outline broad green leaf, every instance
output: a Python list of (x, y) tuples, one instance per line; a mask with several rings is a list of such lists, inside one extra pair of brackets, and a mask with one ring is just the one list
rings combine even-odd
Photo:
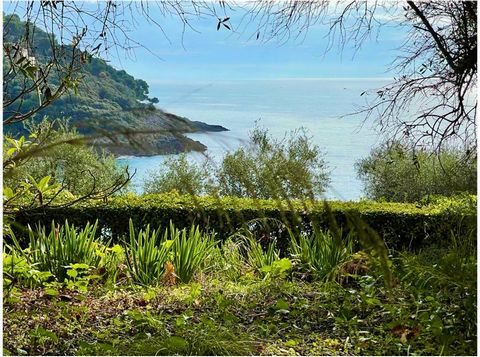
[(78, 273), (75, 269), (70, 269), (68, 270), (67, 271), (67, 275), (74, 278), (77, 277)]
[(14, 194), (13, 190), (9, 187), (4, 187), (3, 192), (3, 196), (4, 200), (8, 200), (12, 198), (14, 195)]

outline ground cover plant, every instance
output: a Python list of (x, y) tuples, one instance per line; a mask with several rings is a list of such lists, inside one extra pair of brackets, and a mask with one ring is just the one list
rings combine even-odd
[[(240, 231), (221, 245), (215, 239), (215, 234), (196, 227), (181, 230), (174, 227), (146, 227), (141, 231), (133, 228), (121, 247), (96, 236), (91, 239), (90, 245), (84, 243), (95, 226), (78, 229), (54, 222), (50, 230), (42, 227), (31, 228), (29, 246), (8, 245), (3, 256), (4, 272), (4, 353), (18, 355), (173, 355), (209, 355), (404, 354), (433, 354), (472, 355), (476, 353), (476, 233), (460, 236), (453, 233), (449, 247), (431, 247), (415, 252), (390, 252), (388, 267), (392, 276), (391, 287), (387, 287), (384, 279), (386, 272), (375, 252), (367, 249), (352, 235), (348, 241), (338, 240), (335, 231), (317, 231), (307, 236), (292, 234), (288, 251), (281, 255), (273, 241), (264, 241), (254, 232)], [(90, 246), (95, 245), (94, 259), (88, 254), (39, 256), (35, 252), (40, 243), (57, 245), (57, 250), (92, 252)], [(59, 239), (61, 232), (70, 232), (70, 239)], [(49, 259), (57, 264), (44, 264), (42, 260)]]

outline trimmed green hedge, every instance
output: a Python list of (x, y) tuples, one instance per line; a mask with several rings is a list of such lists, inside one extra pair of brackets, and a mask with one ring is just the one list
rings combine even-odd
[[(60, 209), (49, 208), (17, 213), (13, 218), (17, 227), (39, 223), (47, 225), (53, 220), (61, 223), (66, 219), (76, 225), (83, 225), (87, 222), (93, 222), (98, 219), (102, 232), (112, 235), (115, 241), (128, 234), (128, 222), (130, 217), (138, 227), (149, 225), (167, 227), (170, 220), (179, 228), (188, 227), (193, 223), (201, 225), (205, 229), (214, 229), (222, 239), (227, 237), (252, 219), (268, 217), (277, 219), (287, 224), (292, 228), (308, 231), (313, 223), (325, 228), (329, 228), (329, 221), (323, 201), (314, 202), (259, 200), (229, 197), (223, 198), (182, 196), (172, 193), (138, 196), (131, 194), (114, 197), (105, 202), (91, 202)], [(329, 201), (328, 203), (339, 226), (348, 231), (348, 217), (354, 214), (379, 233), (391, 248), (415, 248), (434, 242), (446, 242), (452, 231), (463, 235), (476, 229), (476, 196), (469, 195), (454, 199), (438, 198), (426, 204), (383, 203), (370, 201), (350, 202)], [(280, 248), (286, 244), (286, 231), (275, 229)]]

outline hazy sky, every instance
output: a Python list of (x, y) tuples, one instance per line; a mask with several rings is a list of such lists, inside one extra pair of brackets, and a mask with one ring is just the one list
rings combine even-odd
[[(386, 26), (381, 29), (378, 37), (367, 40), (359, 51), (354, 54), (354, 48), (346, 47), (342, 52), (336, 47), (325, 53), (327, 43), (325, 26), (317, 25), (309, 29), (306, 37), (297, 40), (293, 39), (283, 44), (276, 42), (263, 43), (253, 38), (249, 39), (253, 29), (249, 27), (241, 33), (233, 33), (225, 28), (216, 31), (216, 18), (198, 19), (191, 24), (199, 33), (187, 29), (181, 41), (182, 28), (178, 19), (162, 19), (163, 28), (170, 40), (167, 40), (159, 28), (142, 21), (130, 36), (145, 45), (154, 55), (142, 49), (135, 50), (135, 59), (124, 57), (112, 58), (112, 63), (122, 67), (135, 76), (142, 78), (151, 83), (164, 80), (213, 80), (273, 78), (358, 77), (392, 77), (393, 73), (387, 71), (403, 38), (403, 34), (397, 27)], [(241, 14), (233, 13), (231, 23), (235, 25)]]
[[(354, 56), (354, 49), (348, 46), (342, 51), (335, 47), (326, 53), (326, 25), (316, 25), (311, 27), (305, 37), (294, 39), (282, 44), (274, 41), (267, 43), (249, 37), (255, 32), (254, 24), (238, 29), (243, 13), (237, 9), (227, 12), (231, 17), (230, 23), (235, 31), (230, 31), (226, 28), (216, 29), (217, 21), (215, 17), (193, 18), (191, 24), (197, 32), (187, 28), (182, 38), (182, 24), (176, 16), (163, 17), (153, 2), (149, 9), (149, 15), (160, 22), (168, 40), (158, 26), (148, 22), (138, 14), (134, 15), (135, 26), (129, 34), (132, 39), (147, 47), (149, 51), (141, 48), (136, 49), (133, 55), (120, 52), (119, 56), (112, 53), (109, 59), (115, 67), (124, 69), (131, 74), (152, 84), (159, 81), (172, 80), (199, 80), (204, 81), (238, 79), (314, 78), (322, 77), (367, 78), (392, 77), (393, 73), (387, 71), (403, 39), (403, 32), (398, 27), (386, 26), (381, 29), (378, 36), (365, 41), (361, 49)], [(14, 7), (7, 2), (3, 5), (6, 13), (12, 12)], [(83, 7), (98, 6), (96, 2), (79, 2)], [(18, 14), (22, 17), (23, 11), (19, 9)], [(387, 16), (380, 13), (378, 19)]]

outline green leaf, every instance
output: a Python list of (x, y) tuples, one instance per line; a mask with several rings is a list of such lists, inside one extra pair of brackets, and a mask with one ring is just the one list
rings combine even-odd
[(58, 296), (59, 294), (59, 293), (56, 289), (50, 288), (46, 288), (45, 290), (44, 288), (44, 293), (50, 296)]
[(88, 264), (82, 263), (78, 263), (71, 265), (71, 268), (76, 269), (88, 269), (90, 268)]
[(274, 264), (275, 268), (279, 269), (280, 273), (286, 272), (292, 268), (292, 264), (289, 258), (284, 258), (277, 261), (275, 261)]
[(78, 273), (75, 269), (70, 269), (68, 270), (67, 271), (67, 275), (74, 278), (77, 277)]
[(114, 245), (111, 249), (112, 252), (116, 254), (123, 254), (123, 249), (120, 245), (116, 244), (117, 245)]
[(13, 155), (17, 150), (18, 152), (18, 149), (14, 147), (15, 148), (11, 148), (6, 151), (6, 157), (9, 157)]
[(14, 191), (9, 187), (4, 187), (3, 192), (3, 196), (4, 200), (8, 200), (12, 198), (14, 195)]
[(39, 181), (37, 185), (36, 185), (38, 190), (43, 192), (48, 186), (48, 182), (50, 181), (51, 177), (49, 176), (45, 176)]

